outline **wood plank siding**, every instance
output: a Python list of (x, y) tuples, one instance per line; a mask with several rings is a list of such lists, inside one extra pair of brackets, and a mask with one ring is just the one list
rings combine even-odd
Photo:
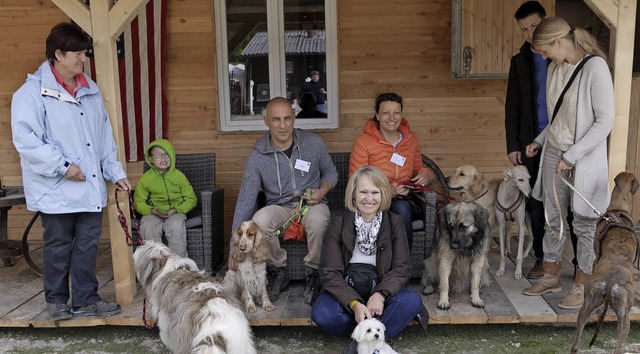
[[(338, 2), (339, 129), (318, 131), (332, 152), (349, 151), (353, 141), (361, 132), (363, 124), (373, 113), (373, 99), (379, 93), (393, 91), (405, 97), (405, 116), (421, 139), (422, 151), (437, 163), (445, 174), (450, 174), (459, 164), (476, 164), (490, 177), (498, 177), (509, 165), (505, 152), (504, 109), (506, 80), (451, 80), (451, 2), (436, 0), (350, 0)], [(217, 184), (225, 189), (225, 233), (229, 236), (231, 222), (245, 161), (260, 133), (223, 133), (219, 131), (219, 113), (217, 99), (216, 49), (213, 0), (168, 0), (168, 43), (165, 60), (167, 65), (166, 92), (168, 103), (168, 138), (173, 142), (178, 153), (195, 152), (215, 152), (217, 156)], [(0, 57), (0, 70), (3, 74), (0, 86), (0, 177), (5, 185), (21, 185), (20, 158), (11, 143), (10, 108), (12, 94), (24, 81), (27, 73), (33, 72), (44, 59), (44, 41), (53, 24), (69, 19), (52, 2), (37, 0), (0, 0), (0, 46), (6, 50)], [(635, 78), (632, 104), (628, 168), (638, 173), (637, 141), (639, 84)], [(9, 220), (9, 239), (19, 239), (32, 214), (22, 206), (11, 209)], [(483, 35), (505, 42), (493, 44), (499, 47), (518, 48), (522, 40), (517, 38), (517, 44), (505, 41), (501, 32), (490, 28)], [(135, 184), (142, 172), (142, 163), (128, 163), (129, 179)], [(508, 66), (508, 59), (487, 54), (498, 67)], [(42, 230), (35, 227), (30, 240), (40, 239)], [(506, 5), (497, 9), (506, 14), (514, 9)], [(109, 241), (105, 223), (104, 242)]]

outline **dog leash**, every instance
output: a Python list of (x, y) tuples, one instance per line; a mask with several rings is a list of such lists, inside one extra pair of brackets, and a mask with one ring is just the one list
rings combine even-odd
[[(133, 204), (133, 197), (130, 190), (127, 191), (129, 198), (130, 207), (131, 211), (131, 217), (136, 228), (136, 232), (138, 237), (136, 242), (133, 240), (129, 231), (129, 226), (122, 210), (119, 203), (119, 191), (117, 188), (115, 191), (115, 200), (118, 213), (117, 217), (119, 222), (125, 233), (126, 241), (128, 246), (138, 245), (142, 245), (143, 241), (141, 236), (139, 224)], [(150, 325), (146, 317), (147, 302), (146, 295), (143, 299), (142, 319), (142, 323), (146, 329), (153, 329), (157, 327), (155, 323)]]
[[(426, 192), (429, 191), (433, 192), (437, 195), (446, 199), (447, 200), (451, 201), (456, 200), (455, 198), (449, 195), (446, 195), (431, 188), (427, 186), (418, 184), (411, 182), (399, 182), (399, 185), (401, 185), (405, 186), (412, 191), (416, 193)], [(423, 201), (428, 205), (437, 209), (437, 207), (433, 205), (432, 205), (425, 200)]]
[(129, 226), (123, 213), (119, 203), (118, 191), (120, 190), (116, 189), (115, 194), (115, 200), (118, 213), (117, 217), (120, 224), (125, 233), (126, 240), (127, 246), (141, 245), (143, 242), (140, 231), (139, 223), (137, 219), (136, 213), (134, 209), (133, 198), (131, 191), (127, 191), (129, 198), (130, 207), (131, 211), (131, 218), (133, 221), (137, 235), (138, 236), (137, 241), (134, 241), (129, 230)]
[[(311, 197), (313, 194), (313, 190), (307, 189), (304, 193), (300, 200), (296, 209), (292, 216), (281, 225), (275, 232), (275, 237), (278, 237), (283, 234), (286, 230), (294, 221), (294, 220), (298, 219), (298, 221), (307, 213), (310, 208), (305, 199), (304, 196)], [(268, 240), (271, 240), (271, 237), (267, 237)]]
[[(557, 194), (556, 179), (557, 177), (574, 192), (601, 218), (602, 218), (608, 222), (611, 222), (611, 218), (602, 213), (595, 208), (574, 186), (562, 176), (556, 173), (553, 178), (552, 185), (553, 183), (553, 195), (557, 210), (562, 215), (559, 199)], [(564, 223), (562, 216), (559, 219), (560, 222), (559, 233), (558, 237), (553, 236), (558, 241), (562, 239), (563, 235)], [(543, 208), (544, 210), (545, 222), (547, 226), (551, 230), (553, 230), (550, 225), (548, 220), (549, 220), (547, 208)], [(545, 192), (545, 199), (547, 198), (547, 194)]]

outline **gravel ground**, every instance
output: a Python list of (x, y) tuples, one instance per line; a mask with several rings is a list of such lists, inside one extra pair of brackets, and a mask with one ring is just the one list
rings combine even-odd
[[(400, 353), (568, 353), (575, 337), (575, 326), (541, 326), (517, 324), (518, 325), (432, 325), (426, 335), (419, 326), (413, 326), (404, 331), (400, 336), (390, 343)], [(98, 327), (46, 329), (26, 328), (0, 328), (0, 353), (32, 354), (37, 353), (101, 353), (169, 353), (160, 340), (157, 330), (148, 330), (138, 327), (127, 327), (108, 326)], [(349, 343), (349, 339), (338, 339), (327, 336), (315, 327), (255, 327), (254, 332), (258, 353), (274, 354), (285, 353), (341, 353), (343, 348)], [(587, 327), (581, 345), (582, 353), (612, 353), (615, 345), (616, 331), (615, 323), (607, 323), (603, 327), (593, 348), (589, 349), (588, 344), (594, 332), (594, 326)], [(627, 353), (640, 353), (640, 323), (633, 323), (630, 334), (623, 349)]]

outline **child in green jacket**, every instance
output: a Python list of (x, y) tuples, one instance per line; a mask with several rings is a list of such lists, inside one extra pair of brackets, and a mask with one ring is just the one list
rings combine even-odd
[(150, 143), (146, 150), (145, 161), (151, 168), (139, 179), (134, 196), (134, 208), (142, 217), (140, 226), (142, 239), (162, 242), (163, 232), (168, 243), (168, 247), (175, 253), (183, 257), (188, 257), (187, 250), (185, 221), (187, 213), (197, 205), (197, 198), (191, 185), (184, 174), (175, 168), (175, 151), (169, 140), (161, 139)]

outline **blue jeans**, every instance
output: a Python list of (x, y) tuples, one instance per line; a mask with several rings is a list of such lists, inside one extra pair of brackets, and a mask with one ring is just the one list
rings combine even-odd
[(413, 210), (412, 206), (410, 202), (406, 200), (399, 199), (392, 202), (390, 209), (390, 211), (395, 213), (401, 216), (405, 227), (409, 248), (411, 250), (413, 235), (413, 229), (412, 225), (413, 217)]
[(44, 230), (43, 241), (43, 280), (46, 302), (66, 304), (70, 298), (69, 283), (69, 275), (72, 279), (72, 307), (80, 307), (89, 305), (101, 300), (97, 292), (99, 284), (96, 275), (96, 266), (98, 250), (98, 243), (102, 230), (102, 212), (77, 212), (79, 213), (55, 214), (41, 214), (41, 219)]
[[(324, 290), (320, 295), (314, 304), (312, 310), (311, 318), (314, 323), (326, 332), (332, 335), (342, 337), (349, 337), (352, 333), (357, 324), (354, 318), (354, 314), (346, 309), (329, 293)], [(420, 296), (417, 292), (407, 289), (403, 289), (385, 303), (383, 314), (379, 319), (386, 327), (385, 337), (388, 341), (398, 335), (412, 320), (419, 312), (422, 305), (422, 301)]]

